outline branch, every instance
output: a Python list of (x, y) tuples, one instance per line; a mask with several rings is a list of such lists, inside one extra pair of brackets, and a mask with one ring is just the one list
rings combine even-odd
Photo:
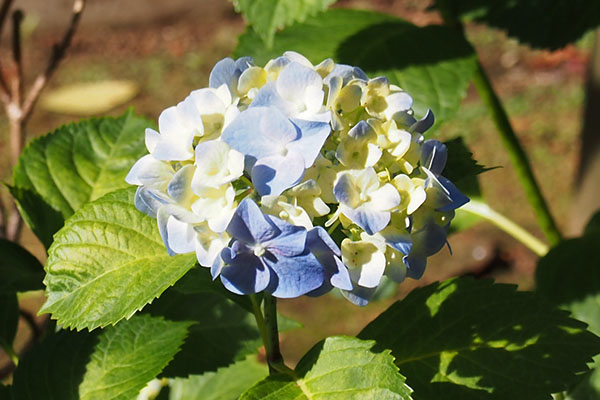
[(29, 91), (22, 108), (23, 115), (23, 119), (27, 119), (31, 112), (39, 96), (60, 62), (64, 57), (67, 50), (77, 29), (86, 0), (74, 0), (71, 20), (70, 24), (61, 41), (53, 46), (53, 50), (47, 66), (44, 72), (40, 73)]
[[(9, 89), (5, 79), (1, 65), (0, 66), (0, 100), (6, 104), (10, 101), (9, 93)], [(0, 39), (2, 34), (5, 21), (9, 10), (14, 0), (4, 0), (0, 9)]]
[(20, 105), (23, 97), (23, 70), (21, 44), (21, 24), (23, 20), (23, 12), (17, 8), (12, 15), (13, 30), (12, 41), (12, 48), (13, 60), (16, 72), (14, 77), (11, 81), (13, 102), (18, 105)]

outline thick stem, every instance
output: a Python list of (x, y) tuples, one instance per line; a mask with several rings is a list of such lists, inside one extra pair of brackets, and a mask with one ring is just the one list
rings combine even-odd
[(540, 257), (544, 256), (549, 250), (548, 246), (532, 235), (527, 231), (503, 215), (490, 208), (486, 203), (480, 201), (472, 200), (470, 202), (462, 206), (460, 210), (486, 219), (519, 241), (526, 246)]
[(517, 175), (529, 201), (533, 207), (539, 224), (548, 241), (552, 246), (558, 243), (562, 238), (534, 175), (529, 160), (514, 131), (511, 125), (507, 114), (493, 88), (481, 64), (478, 61), (476, 71), (474, 77), (474, 82), (477, 89), (482, 100), (487, 107), (498, 130), (502, 142), (508, 153)]
[(260, 305), (261, 301), (257, 294), (250, 295), (251, 300), (255, 317), (261, 336), (265, 348), (267, 361), (269, 368), (270, 374), (281, 373), (287, 374), (293, 376), (294, 372), (284, 364), (283, 358), (280, 351), (277, 318), (276, 298), (263, 291), (263, 301), (264, 315)]
[[(513, 129), (507, 114), (479, 60), (478, 60), (473, 80), (481, 99), (488, 109), (495, 124), (503, 144), (515, 169), (518, 178), (525, 191), (528, 200), (534, 209), (540, 227), (551, 246), (557, 244), (562, 238), (534, 175), (527, 155)], [(437, 4), (445, 25), (455, 30), (466, 39), (463, 26), (457, 15), (455, 8), (456, 3), (448, 0), (439, 0)]]

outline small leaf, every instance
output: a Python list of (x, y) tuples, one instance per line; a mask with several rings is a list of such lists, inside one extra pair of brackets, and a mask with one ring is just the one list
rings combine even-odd
[(97, 340), (97, 335), (81, 332), (77, 333), (71, 331), (61, 330), (55, 334), (47, 336), (43, 341), (37, 344), (20, 360), (19, 365), (14, 374), (12, 390), (13, 399), (24, 400), (56, 399), (65, 400), (80, 400), (78, 386), (82, 380), (88, 360)]
[(41, 100), (40, 104), (43, 109), (56, 113), (69, 115), (86, 116), (90, 116), (104, 113), (120, 105), (125, 104), (134, 98), (137, 94), (139, 90), (138, 85), (134, 81), (120, 80), (105, 80), (107, 81), (77, 83), (60, 87), (45, 93)]
[[(497, 0), (451, 0), (449, 5), (456, 15), (461, 15), (506, 31), (508, 35), (536, 48), (544, 48), (555, 50), (575, 41), (587, 31), (600, 24), (600, 2), (585, 0), (561, 0), (553, 1), (551, 8), (546, 0), (521, 0), (517, 1)], [(438, 0), (435, 3), (442, 3)]]
[(17, 330), (19, 318), (19, 306), (16, 293), (0, 293), (0, 348), (7, 347), (12, 348), (13, 343)]
[(253, 31), (248, 31), (240, 37), (235, 52), (236, 57), (253, 56), (259, 66), (289, 50), (299, 51), (315, 64), (329, 57), (340, 63), (359, 66), (372, 77), (384, 75), (393, 83), (398, 85), (413, 97), (415, 116), (423, 117), (428, 109), (432, 109), (436, 120), (434, 127), (455, 115), (464, 96), (476, 65), (476, 56), (473, 49), (467, 41), (450, 28), (439, 26), (418, 27), (392, 16), (366, 11), (332, 9), (307, 19), (304, 23), (293, 25), (276, 36), (272, 48), (267, 48)]
[(489, 280), (477, 280), (462, 278), (433, 284), (414, 290), (405, 299), (394, 304), (365, 328), (358, 337), (377, 340), (378, 347), (391, 349), (401, 373), (407, 376), (407, 384), (415, 390), (415, 399), (433, 399), (546, 400), (551, 398), (550, 394), (562, 391), (579, 380), (581, 374), (588, 370), (586, 363), (600, 351), (600, 339), (586, 330), (585, 324), (569, 318), (567, 313), (553, 308), (535, 293), (517, 292), (515, 286), (495, 283)]
[(186, 273), (196, 262), (194, 253), (172, 256), (168, 255), (158, 231), (156, 220), (139, 212), (133, 204), (135, 189), (131, 188), (114, 192), (86, 205), (73, 215), (56, 235), (55, 240), (49, 251), (45, 279), (47, 300), (39, 313), (50, 313), (63, 327), (73, 327), (77, 329), (103, 327), (129, 317), (157, 297)]
[(388, 350), (381, 352), (373, 351), (374, 342), (348, 337), (330, 337), (319, 343), (304, 356), (296, 368), (294, 378), (286, 375), (273, 375), (258, 383), (243, 394), (239, 400), (284, 400), (289, 399), (300, 400), (319, 399), (323, 400), (344, 399), (411, 399), (411, 389), (404, 383), (405, 379), (398, 371)]
[(252, 356), (242, 361), (239, 361), (225, 368), (221, 368), (215, 372), (208, 372), (202, 375), (194, 375), (185, 379), (179, 378), (171, 380), (170, 385), (170, 400), (218, 400), (237, 399), (241, 394), (245, 390), (268, 375), (268, 369), (267, 365), (258, 361), (256, 356)]
[(21, 292), (33, 290), (43, 289), (42, 281), (44, 276), (43, 267), (36, 257), (35, 257), (25, 249), (16, 243), (0, 238), (0, 293), (13, 292)]
[[(186, 377), (192, 374), (201, 374), (208, 371), (213, 371), (226, 366), (237, 360), (242, 360), (249, 354), (255, 353), (261, 344), (260, 337), (253, 316), (247, 311), (223, 296), (211, 293), (205, 293), (183, 294), (176, 290), (179, 284), (169, 289), (143, 311), (152, 315), (164, 317), (174, 321), (195, 321), (199, 322), (190, 327), (189, 333), (181, 350), (163, 372), (163, 376), (170, 377)], [(210, 282), (215, 285), (221, 282)]]
[(186, 336), (189, 323), (167, 321), (160, 318), (144, 315), (140, 315), (103, 330), (99, 337), (99, 341), (90, 357), (83, 380), (79, 388), (80, 400), (107, 399), (132, 399), (151, 380), (157, 376), (179, 350)]
[[(48, 208), (60, 213), (65, 220), (85, 204), (115, 190), (128, 187), (124, 179), (131, 167), (146, 151), (144, 140), (144, 129), (152, 124), (130, 111), (119, 118), (106, 117), (87, 120), (74, 124), (64, 125), (53, 132), (30, 142), (21, 155), (13, 173), (14, 188), (10, 190), (18, 202), (23, 216), (43, 243), (47, 245), (51, 236), (61, 224), (55, 215), (46, 218)], [(42, 201), (46, 203), (46, 207), (41, 206)]]
[(337, 0), (234, 0), (236, 11), (242, 13), (247, 22), (251, 25), (269, 47), (272, 45), (274, 35), (276, 31), (297, 22), (302, 22), (307, 17), (325, 9)]

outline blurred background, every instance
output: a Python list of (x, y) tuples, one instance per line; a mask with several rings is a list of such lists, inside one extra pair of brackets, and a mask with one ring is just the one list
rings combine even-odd
[[(192, 90), (207, 86), (209, 72), (215, 63), (232, 52), (238, 35), (246, 29), (244, 22), (228, 0), (89, 0), (67, 57), (60, 66), (43, 95), (28, 125), (28, 140), (50, 132), (62, 124), (95, 115), (120, 115), (129, 107), (155, 121), (162, 110), (182, 100)], [(597, 34), (591, 31), (575, 44), (554, 52), (533, 50), (506, 37), (503, 32), (475, 24), (467, 24), (467, 32), (509, 113), (513, 125), (530, 156), (533, 168), (560, 228), (569, 236), (578, 234), (596, 207), (598, 196), (593, 164), (595, 146), (589, 145), (583, 157), (581, 151), (587, 77)], [(430, 259), (424, 278), (388, 288), (388, 297), (360, 309), (333, 295), (315, 299), (305, 297), (280, 302), (282, 313), (305, 324), (306, 328), (282, 334), (282, 352), (292, 363), (318, 340), (332, 334), (354, 334), (392, 302), (405, 296), (412, 288), (457, 275), (492, 276), (498, 281), (515, 283), (524, 290), (532, 287), (536, 256), (529, 250), (490, 224), (482, 223), (453, 235), (449, 239), (453, 255), (446, 249)], [(474, 88), (470, 88), (457, 117), (440, 128), (441, 141), (462, 135), (479, 163), (488, 167), (499, 167), (480, 176), (483, 195), (490, 205), (542, 239), (534, 217), (489, 117)], [(26, 76), (31, 80), (45, 64), (52, 45), (61, 37), (69, 19), (72, 0), (16, 0), (14, 4), (25, 12), (23, 45)], [(424, 0), (343, 0), (334, 6), (378, 10), (392, 14), (419, 25), (441, 22), (438, 14), (427, 10), (431, 2)], [(7, 121), (3, 113), (0, 117), (0, 179), (11, 181), (8, 147)], [(44, 261), (45, 251), (32, 233), (25, 229), (22, 239), (23, 245)], [(43, 299), (39, 292), (21, 297), (19, 302), (35, 315)], [(21, 321), (17, 348), (33, 334), (29, 326)], [(5, 28), (0, 58), (9, 61), (9, 39)], [(593, 172), (583, 180), (591, 183), (579, 185), (578, 181), (588, 170)], [(0, 366), (7, 360), (0, 354)], [(39, 324), (46, 316), (35, 317)], [(588, 123), (586, 131), (595, 131)]]

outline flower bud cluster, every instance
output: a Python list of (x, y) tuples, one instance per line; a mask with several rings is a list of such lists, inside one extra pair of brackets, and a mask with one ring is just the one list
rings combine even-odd
[(210, 268), (214, 278), (220, 277), (225, 287), (238, 294), (256, 293), (264, 290), (278, 297), (322, 294), (336, 287), (353, 303), (365, 306), (385, 275), (399, 283), (407, 277), (417, 279), (422, 276), (428, 259), (446, 244), (447, 231), (456, 209), (468, 201), (442, 173), (447, 160), (447, 148), (438, 140), (425, 140), (423, 134), (434, 123), (431, 111), (418, 121), (413, 114), (411, 97), (384, 77), (370, 78), (359, 68), (335, 63), (328, 59), (315, 66), (299, 53), (287, 52), (260, 68), (249, 58), (220, 60), (210, 74), (209, 87), (194, 91), (180, 103), (163, 111), (158, 119), (158, 131), (146, 129), (146, 143), (149, 153), (134, 165), (125, 180), (137, 186), (136, 207), (156, 219), (163, 239), (170, 254), (195, 252), (200, 265)]

